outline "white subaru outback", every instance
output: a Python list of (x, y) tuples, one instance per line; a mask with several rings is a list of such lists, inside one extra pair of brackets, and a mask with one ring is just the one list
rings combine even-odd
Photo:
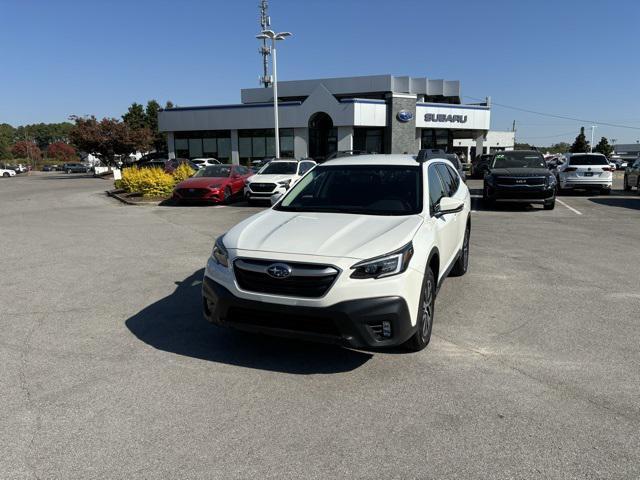
[(421, 350), (429, 343), (434, 319), (434, 303), (439, 287), (448, 274), (461, 275), (467, 271), (469, 257), (470, 215), (469, 190), (449, 160), (401, 155), (362, 155), (331, 160), (311, 170), (272, 207), (245, 220), (217, 239), (206, 267), (203, 285), (203, 313), (211, 323), (249, 331), (335, 343), (357, 348), (402, 345), (413, 351)]

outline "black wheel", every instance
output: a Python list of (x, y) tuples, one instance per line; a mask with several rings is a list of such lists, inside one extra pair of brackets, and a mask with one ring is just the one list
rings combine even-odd
[(555, 207), (555, 197), (553, 200), (549, 202), (545, 202), (543, 207), (545, 211), (546, 210), (553, 210)]
[(411, 351), (415, 352), (423, 350), (430, 342), (431, 335), (434, 317), (435, 295), (436, 289), (436, 282), (434, 274), (430, 267), (428, 267), (424, 278), (419, 303), (417, 325), (417, 329), (413, 336), (404, 344), (405, 348)]
[(629, 191), (632, 189), (631, 185), (628, 184), (628, 179), (626, 175), (624, 175), (623, 183), (624, 185), (624, 189), (625, 191)]
[(9, 173), (5, 172), (3, 173), (3, 177), (9, 177), (10, 175)]
[(71, 168), (70, 170), (69, 168), (66, 172), (67, 174), (71, 174), (72, 172)]
[(600, 190), (600, 194), (605, 195), (609, 195), (611, 191), (611, 188), (603, 188), (601, 189)]
[(469, 248), (470, 238), (470, 228), (471, 227), (467, 226), (465, 233), (462, 249), (459, 257), (456, 261), (450, 273), (450, 276), (461, 276), (465, 274), (468, 269), (469, 255), (470, 246)]
[(232, 196), (232, 191), (230, 187), (228, 186), (224, 189), (223, 203), (230, 203)]

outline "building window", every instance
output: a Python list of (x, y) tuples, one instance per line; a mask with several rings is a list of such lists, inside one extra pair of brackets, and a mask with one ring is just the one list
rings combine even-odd
[(384, 153), (384, 135), (385, 133), (384, 128), (358, 128), (354, 128), (353, 149), (373, 153), (377, 153), (379, 154)]
[(448, 129), (422, 129), (421, 136), (421, 149), (440, 149), (448, 152), (452, 151), (453, 145), (453, 131)]
[(221, 131), (203, 131), (175, 132), (175, 154), (177, 158), (189, 158), (191, 159), (200, 157), (215, 158), (224, 163), (231, 163), (231, 143), (229, 130)]
[[(275, 137), (273, 129), (256, 129), (252, 130), (238, 130), (239, 144), (239, 154), (241, 163), (249, 166), (251, 161), (258, 160), (275, 156)], [(283, 158), (294, 158), (294, 133), (293, 129), (279, 129), (280, 145), (280, 156)]]

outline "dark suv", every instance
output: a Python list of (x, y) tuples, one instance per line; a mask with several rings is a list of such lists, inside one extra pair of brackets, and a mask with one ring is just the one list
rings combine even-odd
[(640, 158), (634, 161), (629, 161), (624, 174), (624, 191), (630, 191), (633, 187), (637, 187), (638, 193), (640, 196)]
[(548, 169), (542, 155), (536, 151), (503, 151), (494, 154), (484, 178), (483, 198), (487, 203), (496, 201), (509, 202), (536, 203), (543, 204), (545, 210), (552, 210), (555, 206), (556, 178)]

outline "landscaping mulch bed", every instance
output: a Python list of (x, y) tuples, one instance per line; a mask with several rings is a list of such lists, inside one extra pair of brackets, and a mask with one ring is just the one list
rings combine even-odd
[(129, 205), (164, 205), (172, 202), (171, 197), (144, 197), (139, 193), (127, 193), (121, 189), (105, 191), (107, 195)]

